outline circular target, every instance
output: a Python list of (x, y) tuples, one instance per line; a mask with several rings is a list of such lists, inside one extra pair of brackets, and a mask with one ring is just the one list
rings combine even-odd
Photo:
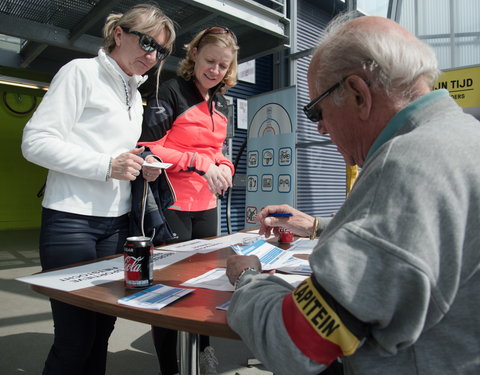
[(249, 127), (249, 138), (259, 138), (268, 135), (275, 135), (292, 133), (293, 129), (290, 117), (284, 107), (276, 103), (268, 103), (258, 110), (253, 117)]

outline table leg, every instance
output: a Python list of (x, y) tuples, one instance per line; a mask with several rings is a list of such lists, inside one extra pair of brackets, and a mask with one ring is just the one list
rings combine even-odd
[(200, 375), (199, 366), (199, 335), (190, 333), (189, 332), (179, 331), (180, 369), (180, 375)]

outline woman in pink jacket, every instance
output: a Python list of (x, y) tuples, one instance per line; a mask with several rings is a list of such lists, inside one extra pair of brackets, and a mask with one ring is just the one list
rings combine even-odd
[[(226, 137), (228, 107), (222, 92), (236, 84), (238, 42), (232, 31), (224, 27), (210, 27), (198, 33), (186, 47), (186, 57), (181, 61), (178, 71), (178, 76), (162, 84), (156, 94), (151, 97), (144, 115), (143, 129), (140, 144), (147, 146), (164, 161), (174, 164), (168, 169), (168, 175), (176, 194), (176, 202), (166, 210), (165, 216), (172, 230), (178, 237), (177, 242), (213, 236), (217, 235), (217, 196), (222, 195), (232, 185), (233, 165), (222, 153), (222, 147)], [(154, 339), (163, 375), (170, 375), (178, 372), (176, 357), (176, 331), (158, 328), (153, 328)], [(201, 336), (200, 345), (202, 352), (200, 356), (201, 372), (205, 374), (216, 374), (215, 366), (216, 362), (212, 348), (208, 346), (208, 337)]]

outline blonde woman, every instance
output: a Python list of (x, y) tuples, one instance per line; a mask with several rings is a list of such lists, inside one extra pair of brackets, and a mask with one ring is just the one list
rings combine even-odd
[[(139, 176), (144, 160), (138, 155), (143, 149), (134, 149), (140, 135), (143, 111), (141, 96), (137, 88), (143, 81), (142, 75), (165, 59), (174, 41), (175, 33), (172, 21), (156, 6), (140, 4), (122, 14), (109, 14), (104, 27), (104, 44), (95, 58), (73, 60), (60, 69), (54, 78), (48, 91), (34, 115), (25, 128), (22, 143), (22, 151), (27, 160), (49, 169), (42, 211), (42, 223), (40, 237), (40, 258), (43, 271), (49, 269), (120, 253), (128, 231), (128, 215), (131, 205), (130, 182)], [(43, 370), (44, 375), (105, 374), (108, 339), (114, 327), (115, 318), (86, 310), (51, 299), (52, 312), (55, 329), (54, 341)], [(143, 168), (144, 178), (153, 181), (160, 174), (153, 168)]]
[[(162, 84), (157, 93), (150, 98), (145, 114), (141, 139), (141, 144), (148, 146), (152, 152), (173, 165), (168, 170), (168, 175), (176, 194), (177, 201), (165, 211), (165, 216), (172, 230), (178, 237), (177, 242), (217, 235), (217, 196), (222, 194), (232, 186), (233, 165), (222, 153), (222, 146), (226, 137), (227, 121), (227, 103), (222, 93), (236, 84), (238, 44), (234, 33), (226, 27), (210, 27), (198, 33), (186, 47), (186, 56), (179, 65), (178, 76)], [(178, 372), (176, 357), (176, 331), (154, 328), (154, 338), (161, 369), (163, 375), (171, 375)], [(202, 336), (200, 340), (200, 361), (202, 374), (215, 374), (216, 359), (206, 337)]]

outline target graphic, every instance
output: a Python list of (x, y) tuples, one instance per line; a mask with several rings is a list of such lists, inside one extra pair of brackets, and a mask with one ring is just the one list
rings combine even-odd
[(262, 107), (257, 111), (252, 119), (249, 129), (249, 138), (259, 138), (268, 135), (275, 135), (291, 133), (293, 130), (291, 118), (285, 108), (279, 104), (275, 103), (268, 103)]

